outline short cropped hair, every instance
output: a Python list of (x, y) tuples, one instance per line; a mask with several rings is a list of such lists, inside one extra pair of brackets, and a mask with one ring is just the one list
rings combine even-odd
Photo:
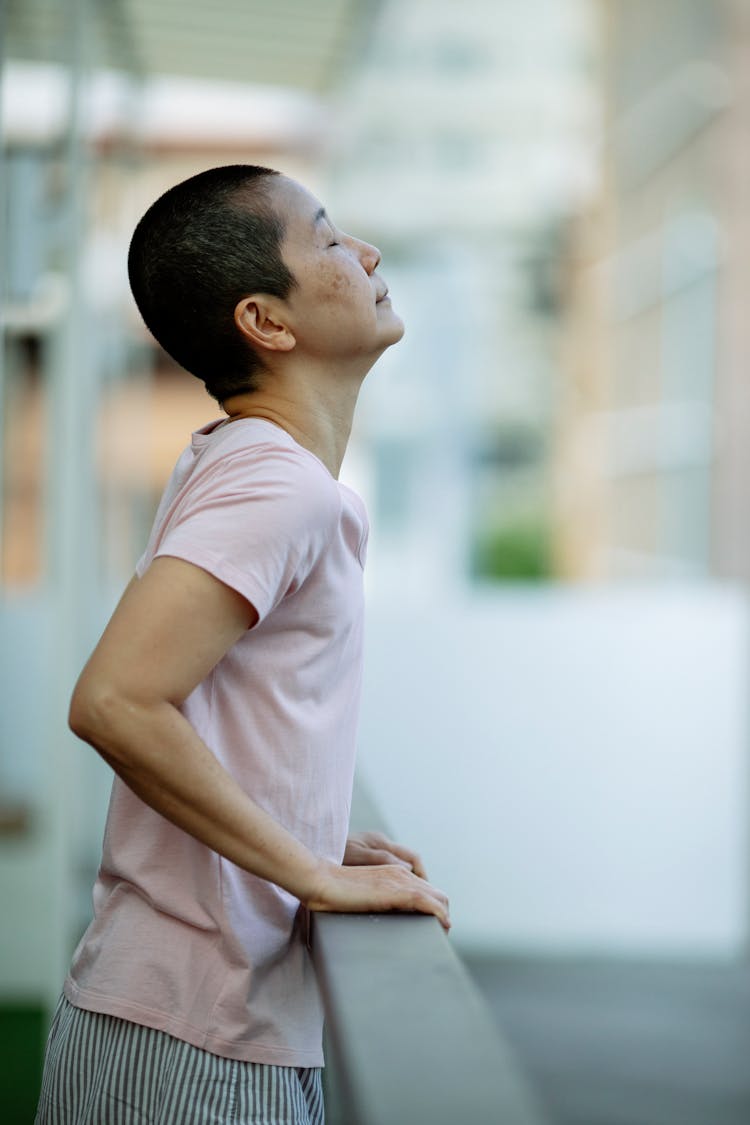
[(234, 308), (243, 297), (258, 291), (284, 299), (296, 282), (280, 255), (285, 226), (270, 204), (268, 181), (279, 173), (256, 165), (232, 165), (204, 171), (174, 186), (152, 204), (138, 223), (131, 241), (128, 258), (128, 274), (133, 295), (145, 323), (160, 345), (182, 366), (204, 382), (209, 393), (220, 402), (234, 394), (257, 391), (265, 365), (234, 323)]

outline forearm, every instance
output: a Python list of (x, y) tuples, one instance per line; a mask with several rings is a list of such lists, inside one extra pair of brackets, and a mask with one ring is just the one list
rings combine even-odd
[(444, 925), (449, 925), (446, 897), (401, 863), (345, 867), (317, 857), (253, 801), (230, 776), (180, 712), (179, 705), (259, 619), (256, 611), (243, 597), (196, 566), (168, 556), (155, 559), (142, 578), (130, 584), (76, 686), (71, 703), (70, 724), (75, 733), (96, 748), (129, 787), (148, 805), (204, 844), (251, 873), (285, 888), (311, 909), (339, 911), (406, 909), (436, 914)]
[(80, 706), (71, 723), (74, 730), (100, 753), (133, 792), (156, 811), (212, 849), (248, 871), (283, 887), (305, 903), (314, 895), (326, 866), (247, 795), (218, 761), (178, 709), (168, 702), (142, 704), (112, 699), (102, 706)]

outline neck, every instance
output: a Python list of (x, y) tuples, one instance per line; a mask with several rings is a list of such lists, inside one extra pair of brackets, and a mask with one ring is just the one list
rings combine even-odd
[(274, 375), (266, 379), (266, 385), (256, 392), (234, 395), (222, 404), (230, 422), (243, 418), (263, 418), (279, 426), (324, 463), (334, 478), (338, 478), (350, 434), (360, 385), (348, 388), (334, 385), (329, 388), (322, 382), (298, 384), (290, 387), (287, 381)]

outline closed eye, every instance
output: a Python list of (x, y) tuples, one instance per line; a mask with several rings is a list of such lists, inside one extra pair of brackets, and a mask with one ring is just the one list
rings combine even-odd
[(329, 236), (331, 240), (329, 243), (329, 248), (340, 245), (340, 243), (337, 238), (337, 233), (330, 220), (327, 220), (327, 224), (329, 227)]

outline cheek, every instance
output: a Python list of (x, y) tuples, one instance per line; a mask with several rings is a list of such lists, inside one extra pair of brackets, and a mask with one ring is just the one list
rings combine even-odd
[(323, 281), (321, 297), (335, 304), (348, 303), (355, 294), (355, 287), (350, 277), (341, 272), (332, 271)]
[(371, 287), (368, 279), (361, 269), (341, 260), (337, 262), (332, 260), (318, 272), (317, 282), (318, 298), (324, 303), (343, 305), (369, 300), (371, 293)]

